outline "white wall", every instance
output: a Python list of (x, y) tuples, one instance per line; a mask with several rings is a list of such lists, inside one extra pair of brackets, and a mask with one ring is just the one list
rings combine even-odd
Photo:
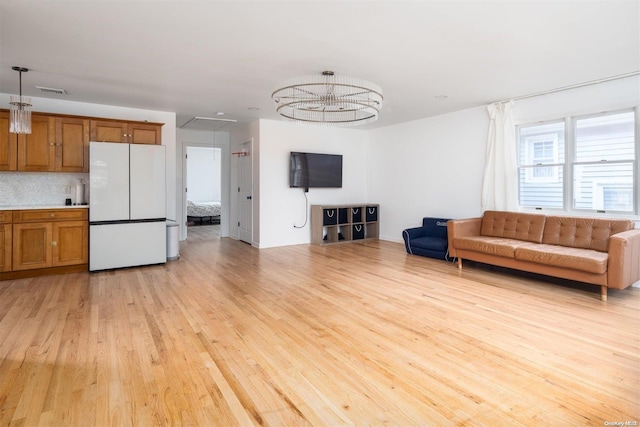
[[(176, 117), (175, 113), (96, 104), (83, 103), (44, 98), (32, 97), (33, 110), (36, 112), (78, 115), (125, 120), (144, 121), (159, 123), (164, 123), (162, 130), (162, 145), (166, 145), (167, 213), (167, 218), (176, 219), (176, 188), (177, 184), (176, 171)], [(9, 108), (9, 94), (0, 94), (0, 108)]]
[(516, 101), (514, 107), (514, 121), (518, 124), (524, 124), (556, 119), (571, 116), (585, 115), (629, 108), (640, 105), (640, 76), (636, 76), (599, 84)]
[(462, 218), (480, 215), (480, 196), (484, 163), (486, 138), (488, 129), (488, 116), (484, 107), (479, 107), (378, 129), (371, 131), (371, 137), (367, 184), (371, 202), (380, 203), (380, 237), (385, 240), (402, 241), (402, 229), (420, 225), (423, 217), (428, 216), (447, 218)]
[[(301, 126), (284, 121), (262, 120), (245, 125), (236, 125), (216, 138), (216, 142), (227, 149), (228, 162), (223, 162), (223, 171), (231, 185), (223, 185), (223, 192), (234, 187), (234, 163), (237, 159), (228, 155), (244, 141), (253, 140), (254, 203), (253, 244), (260, 247), (308, 243), (310, 239), (309, 225), (296, 230), (293, 225), (303, 225), (305, 218), (304, 197), (302, 190), (288, 188), (288, 157), (290, 150), (344, 154), (344, 187), (340, 189), (311, 189), (308, 194), (309, 204), (334, 203), (380, 203), (380, 238), (401, 242), (402, 229), (419, 224), (423, 216), (436, 216), (458, 218), (480, 215), (480, 196), (488, 120), (485, 106), (466, 110), (373, 130), (348, 129)], [(32, 98), (35, 111), (165, 123), (162, 130), (163, 145), (167, 146), (167, 215), (185, 228), (181, 210), (183, 193), (181, 147), (177, 150), (176, 142), (206, 143), (212, 140), (211, 132), (178, 130), (176, 135), (175, 113), (39, 98)], [(640, 105), (640, 78), (636, 77), (519, 101), (515, 105), (514, 116), (517, 123), (528, 123), (571, 115), (588, 114)], [(235, 193), (230, 191), (229, 219), (232, 224), (237, 220)], [(0, 108), (8, 108), (9, 95), (0, 94)], [(227, 224), (229, 235), (237, 238), (237, 229)]]
[(186, 184), (188, 191), (188, 199), (194, 202), (200, 202), (221, 201), (221, 149), (213, 147), (199, 147), (189, 146), (187, 149), (187, 180)]
[[(260, 231), (258, 243), (260, 248), (285, 245), (310, 243), (310, 217), (304, 228), (294, 228), (294, 225), (302, 226), (313, 204), (363, 203), (376, 202), (367, 198), (367, 157), (369, 133), (358, 130), (298, 125), (290, 122), (269, 120), (260, 120), (259, 161), (260, 172), (259, 179), (259, 193)], [(289, 188), (289, 155), (291, 151), (343, 154), (343, 187), (336, 189), (310, 189), (307, 195), (309, 203), (305, 208), (304, 190), (297, 188)]]
[[(380, 233), (383, 240), (402, 241), (401, 233), (404, 228), (420, 225), (423, 216), (431, 216), (447, 218), (463, 218), (481, 215), (481, 193), (486, 141), (489, 121), (486, 108), (484, 106), (369, 131), (371, 135), (367, 185), (370, 201), (380, 203)], [(514, 107), (514, 121), (519, 124), (562, 118), (568, 115), (583, 115), (628, 108), (640, 105), (640, 77), (634, 77), (517, 101)]]

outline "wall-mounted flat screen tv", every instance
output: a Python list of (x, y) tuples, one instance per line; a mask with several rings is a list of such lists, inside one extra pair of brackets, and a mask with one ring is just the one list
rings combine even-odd
[(290, 152), (290, 187), (307, 189), (312, 188), (342, 188), (342, 155), (298, 152)]

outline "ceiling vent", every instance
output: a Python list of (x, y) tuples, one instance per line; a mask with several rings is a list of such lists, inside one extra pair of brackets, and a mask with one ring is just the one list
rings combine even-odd
[(46, 87), (36, 86), (41, 92), (55, 94), (61, 95), (65, 95), (66, 93), (67, 92), (63, 89), (50, 88)]

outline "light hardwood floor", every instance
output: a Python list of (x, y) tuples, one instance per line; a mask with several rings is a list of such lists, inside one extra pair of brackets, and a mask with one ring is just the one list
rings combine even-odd
[(603, 426), (607, 422), (640, 421), (640, 288), (610, 292), (608, 303), (600, 301), (598, 287), (549, 283), (468, 265), (461, 273), (454, 264), (405, 254), (401, 244), (379, 241), (323, 247), (304, 245), (259, 250), (231, 239), (207, 238), (207, 227), (192, 227), (189, 240), (181, 244), (181, 258), (164, 265), (89, 274), (83, 273), (0, 282), (0, 425), (100, 426), (353, 425), (447, 426), (452, 425), (530, 425)]

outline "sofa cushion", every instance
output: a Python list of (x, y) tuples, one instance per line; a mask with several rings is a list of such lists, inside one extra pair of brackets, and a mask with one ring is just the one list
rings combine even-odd
[(590, 218), (563, 216), (548, 216), (544, 229), (542, 243), (567, 247), (571, 247), (596, 250), (602, 252), (607, 252), (609, 239), (614, 234), (621, 232), (630, 230), (634, 228), (634, 222), (629, 220)]
[(537, 263), (574, 269), (596, 274), (604, 274), (607, 270), (608, 254), (588, 249), (573, 248), (554, 245), (539, 244), (537, 245), (529, 245), (520, 247), (515, 250), (515, 258), (519, 260)]
[(464, 237), (454, 238), (454, 245), (456, 249), (467, 250), (506, 257), (514, 258), (515, 248), (532, 244), (521, 240), (502, 238), (498, 238), (482, 236), (473, 236), (471, 237)]
[(432, 237), (427, 236), (413, 239), (410, 242), (410, 246), (413, 248), (417, 247), (418, 248), (428, 249), (429, 250), (442, 251), (446, 252), (448, 246), (448, 242), (446, 238)]
[(537, 243), (542, 243), (543, 233), (545, 225), (546, 216), (544, 215), (514, 212), (494, 211), (487, 211), (483, 214), (480, 233), (483, 236), (498, 237), (502, 237)]

